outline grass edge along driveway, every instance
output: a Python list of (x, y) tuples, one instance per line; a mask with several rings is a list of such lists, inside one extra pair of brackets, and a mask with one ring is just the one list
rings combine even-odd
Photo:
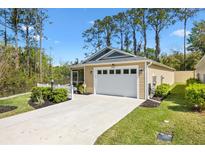
[(24, 94), (26, 95), (17, 96), (15, 97), (2, 100), (0, 100), (0, 106), (9, 106), (16, 107), (16, 109), (6, 112), (2, 113), (0, 113), (0, 119), (3, 118), (7, 117), (21, 113), (34, 110), (34, 108), (33, 107), (29, 105), (28, 100), (29, 102), (30, 96), (32, 94)]
[[(185, 106), (186, 102), (184, 98), (185, 90), (185, 85), (177, 84), (172, 90), (170, 95), (161, 103), (160, 107), (156, 108), (149, 108), (139, 107), (137, 108), (120, 121), (101, 135), (94, 144), (156, 144), (205, 144), (205, 114), (201, 113), (192, 112)], [(160, 141), (156, 139), (158, 132), (169, 133), (173, 134), (173, 138), (172, 142), (166, 142)], [(169, 123), (165, 123), (164, 120), (169, 120)]]

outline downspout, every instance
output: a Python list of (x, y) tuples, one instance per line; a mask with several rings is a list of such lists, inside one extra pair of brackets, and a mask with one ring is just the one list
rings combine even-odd
[(149, 76), (149, 69), (148, 69), (152, 64), (154, 62), (150, 61), (150, 62), (148, 65), (146, 60), (145, 65), (145, 99), (149, 99), (149, 90), (148, 92), (149, 88), (148, 86)]

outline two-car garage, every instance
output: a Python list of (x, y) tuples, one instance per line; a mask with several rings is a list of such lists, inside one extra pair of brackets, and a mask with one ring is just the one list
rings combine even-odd
[(138, 98), (139, 87), (138, 78), (138, 67), (136, 66), (125, 66), (123, 67), (99, 67), (95, 68), (94, 73), (94, 81), (95, 93), (98, 94), (110, 95), (119, 96), (129, 97)]

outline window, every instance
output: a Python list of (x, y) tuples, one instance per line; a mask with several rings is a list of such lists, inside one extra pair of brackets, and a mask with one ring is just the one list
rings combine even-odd
[(137, 74), (137, 70), (135, 69), (131, 69), (131, 74)]
[(124, 69), (123, 72), (123, 74), (129, 74), (129, 69)]
[(116, 74), (121, 74), (121, 70), (120, 69), (116, 69)]
[(98, 69), (97, 74), (102, 74), (102, 72), (103, 71), (99, 70)]
[(109, 70), (109, 74), (114, 74), (114, 70)]
[(107, 70), (103, 70), (103, 74), (107, 74)]

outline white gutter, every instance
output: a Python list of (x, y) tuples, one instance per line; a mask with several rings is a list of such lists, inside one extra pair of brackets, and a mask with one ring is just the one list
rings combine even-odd
[(149, 85), (148, 87), (149, 75), (150, 73), (148, 68), (153, 64), (152, 60), (147, 66), (147, 70), (146, 75), (147, 73), (146, 78), (147, 78), (146, 83), (146, 94), (148, 100), (149, 98)]

